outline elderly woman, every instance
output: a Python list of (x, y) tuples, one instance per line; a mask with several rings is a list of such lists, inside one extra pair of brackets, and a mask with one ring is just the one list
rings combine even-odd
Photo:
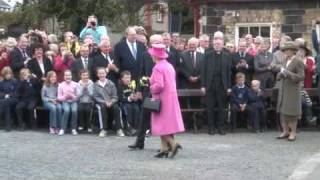
[(153, 98), (160, 99), (161, 103), (161, 109), (159, 113), (153, 112), (151, 119), (152, 135), (160, 136), (161, 140), (161, 148), (160, 152), (154, 157), (160, 158), (164, 157), (168, 157), (169, 149), (172, 151), (171, 158), (173, 158), (181, 147), (174, 139), (174, 134), (185, 131), (184, 126), (182, 119), (179, 102), (178, 101), (176, 86), (176, 75), (175, 71), (173, 67), (166, 59), (168, 55), (165, 51), (165, 45), (161, 44), (154, 44), (148, 51), (156, 65), (154, 66), (151, 77), (150, 82), (150, 90)]
[(301, 96), (300, 92), (301, 88), (301, 84), (304, 79), (304, 69), (305, 67), (303, 62), (296, 56), (297, 47), (293, 41), (289, 41), (283, 44), (285, 45), (281, 48), (285, 55), (286, 59), (280, 71), (277, 76), (277, 80), (279, 81), (279, 88), (278, 99), (277, 110), (280, 114), (281, 123), (283, 131), (277, 138), (280, 139), (287, 139), (290, 141), (294, 141), (296, 138), (296, 130), (298, 119), (300, 119), (302, 111), (301, 108)]

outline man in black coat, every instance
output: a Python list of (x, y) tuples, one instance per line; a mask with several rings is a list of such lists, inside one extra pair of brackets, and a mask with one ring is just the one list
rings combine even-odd
[(201, 79), (201, 90), (206, 96), (207, 107), (209, 134), (214, 135), (217, 128), (220, 135), (224, 135), (225, 133), (224, 129), (225, 109), (227, 105), (227, 94), (231, 92), (230, 87), (231, 89), (231, 56), (228, 52), (223, 50), (223, 39), (214, 39), (213, 43), (213, 47), (212, 51), (207, 51), (204, 58), (202, 74)]
[(180, 60), (179, 53), (177, 49), (172, 45), (171, 36), (169, 33), (164, 33), (162, 34), (163, 40), (163, 42), (166, 46), (166, 50), (169, 56), (167, 59), (169, 63), (170, 62), (172, 64), (176, 71), (177, 71), (178, 66), (179, 68)]
[[(141, 71), (138, 90), (143, 98), (147, 98), (151, 97), (151, 96), (148, 79), (151, 76), (154, 65), (155, 64), (152, 59), (149, 53), (146, 51), (143, 56), (142, 60), (141, 67), (140, 66)], [(140, 120), (139, 125), (137, 131), (137, 137), (135, 142), (133, 145), (129, 145), (130, 150), (131, 149), (143, 149), (144, 147), (145, 136), (146, 132), (150, 127), (151, 113), (142, 109), (142, 117)], [(150, 36), (150, 44), (162, 43), (162, 36), (158, 34), (157, 34)]]
[(182, 75), (181, 84), (181, 88), (190, 89), (198, 89), (201, 87), (200, 84), (200, 80), (201, 70), (204, 56), (205, 55), (201, 53), (196, 51), (196, 49), (198, 45), (198, 40), (195, 38), (190, 38), (188, 42), (188, 50), (180, 54), (181, 62), (179, 69), (181, 70), (179, 70)]
[(12, 52), (11, 51), (9, 56), (11, 65), (10, 65), (14, 73), (15, 78), (18, 79), (19, 79), (19, 74), (21, 69), (27, 67), (27, 64), (30, 59), (31, 61), (31, 56), (30, 52), (28, 48), (29, 44), (29, 42), (27, 38), (23, 36), (22, 36), (18, 38), (18, 46), (14, 48)]
[(92, 64), (93, 58), (91, 57), (89, 57), (90, 51), (89, 46), (85, 44), (82, 44), (80, 48), (80, 57), (75, 60), (71, 66), (72, 76), (73, 81), (78, 82), (80, 79), (80, 71), (83, 70), (88, 70), (90, 73), (91, 79), (97, 75), (93, 74), (92, 73)]
[(110, 43), (110, 41), (104, 40), (105, 41), (101, 41), (99, 45), (99, 53), (96, 54), (93, 58), (91, 69), (91, 74), (93, 81), (96, 81), (98, 79), (96, 75), (96, 69), (99, 67), (103, 67), (107, 68), (109, 73), (108, 74), (107, 78), (111, 80), (114, 84), (118, 84), (119, 70), (119, 66), (118, 62), (119, 62), (115, 57), (113, 52), (112, 51)]
[(126, 70), (130, 72), (132, 76), (132, 79), (137, 81), (139, 77), (142, 57), (146, 50), (145, 45), (135, 40), (137, 35), (134, 27), (127, 27), (125, 34), (127, 36), (115, 45), (114, 52), (115, 60), (119, 63), (119, 67), (120, 71), (122, 71)]
[(252, 80), (254, 71), (254, 57), (247, 53), (246, 52), (246, 41), (240, 41), (238, 47), (238, 52), (237, 52), (233, 54), (232, 64), (232, 75), (233, 85), (235, 82), (235, 78), (234, 78), (237, 73), (240, 72), (244, 73), (246, 78), (246, 85), (249, 86)]

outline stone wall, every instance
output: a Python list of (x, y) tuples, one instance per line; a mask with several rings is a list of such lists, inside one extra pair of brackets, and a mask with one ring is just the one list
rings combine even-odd
[(304, 37), (310, 43), (310, 36), (312, 20), (320, 16), (320, 9), (319, 11), (320, 0), (291, 0), (289, 4), (289, 1), (267, 2), (257, 2), (235, 3), (212, 3), (207, 6), (203, 5), (201, 11), (206, 20), (206, 24), (202, 26), (202, 33), (206, 33), (211, 35), (218, 30), (223, 31), (226, 35), (226, 41), (235, 41), (235, 25), (238, 23), (272, 23), (272, 34), (275, 35), (287, 34), (293, 38)]

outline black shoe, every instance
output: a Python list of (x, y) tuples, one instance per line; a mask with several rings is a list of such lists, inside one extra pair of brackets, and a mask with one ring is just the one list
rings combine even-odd
[(181, 145), (177, 143), (175, 148), (174, 148), (171, 156), (170, 157), (170, 158), (174, 158), (178, 152), (179, 149), (182, 149), (182, 146)]
[(19, 129), (17, 130), (21, 131), (25, 131), (25, 125), (23, 124), (17, 128)]
[(215, 135), (216, 131), (215, 133), (215, 130), (209, 130), (208, 133), (210, 135)]
[(145, 149), (144, 148), (144, 144), (138, 144), (136, 143), (132, 145), (127, 146), (131, 149), (134, 150), (138, 149), (141, 150)]
[(162, 157), (168, 158), (169, 152), (167, 151), (163, 151), (161, 152), (160, 152), (153, 157), (158, 158), (164, 158)]
[(226, 135), (225, 131), (221, 129), (217, 131), (219, 132), (218, 133), (221, 135)]

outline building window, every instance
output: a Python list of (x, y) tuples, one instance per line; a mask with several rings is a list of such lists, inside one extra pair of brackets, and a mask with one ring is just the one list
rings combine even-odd
[(164, 9), (162, 4), (159, 4), (159, 6), (157, 12), (157, 19), (156, 17), (157, 21), (157, 22), (162, 23), (163, 21)]
[(235, 44), (237, 45), (239, 41), (239, 39), (244, 38), (246, 34), (251, 34), (253, 37), (254, 38), (258, 36), (261, 36), (265, 38), (269, 38), (271, 43), (272, 39), (272, 23), (240, 23), (235, 25)]

